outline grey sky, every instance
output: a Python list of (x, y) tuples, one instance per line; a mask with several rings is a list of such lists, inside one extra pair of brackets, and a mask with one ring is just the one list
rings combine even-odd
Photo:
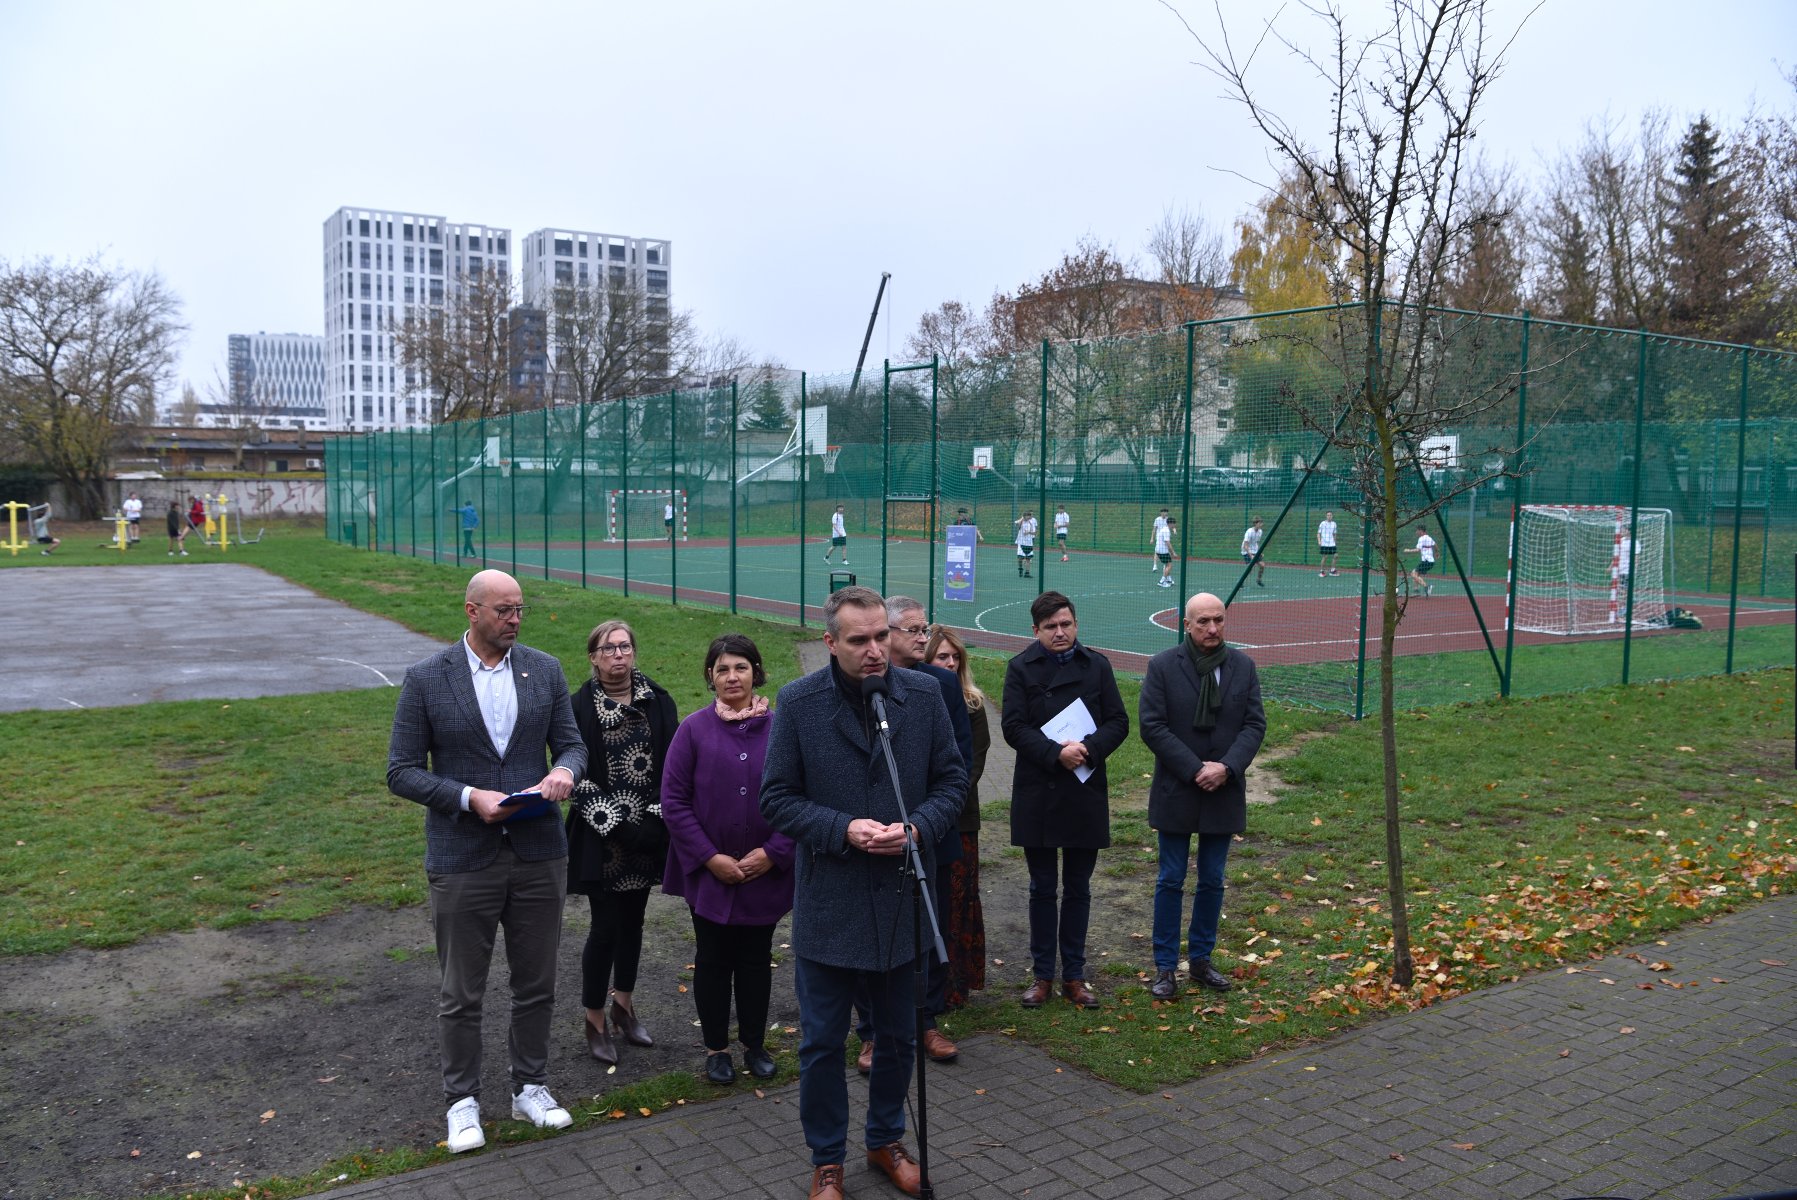
[[(180, 373), (201, 388), (223, 369), (226, 334), (259, 330), (322, 333), (321, 222), (341, 204), (427, 212), (526, 232), (543, 225), (672, 239), (674, 302), (759, 353), (814, 372), (852, 366), (881, 270), (895, 277), (869, 357), (898, 356), (920, 313), (951, 297), (977, 304), (1046, 270), (1084, 233), (1136, 255), (1165, 207), (1182, 203), (1227, 226), (1272, 174), (1263, 145), (1220, 91), (1176, 17), (1153, 0), (921, 0), (878, 6), (817, 2), (493, 3), (253, 3), (0, 0), (1, 258), (88, 256), (160, 271), (182, 298), (191, 331)], [(1632, 128), (1647, 106), (1664, 106), (1680, 124), (1702, 110), (1726, 127), (1750, 104), (1788, 108), (1792, 93), (1778, 74), (1797, 50), (1797, 5), (1778, 0), (1547, 1), (1523, 30), (1485, 112), (1485, 153), (1515, 163), (1525, 177), (1605, 113)], [(1245, 34), (1273, 5), (1226, 4), (1232, 26)], [(1509, 29), (1528, 7), (1522, 0), (1496, 0), (1495, 17)], [(1210, 6), (1179, 0), (1194, 28), (1215, 28)], [(1268, 92), (1290, 86), (1286, 62), (1267, 58)], [(1290, 4), (1281, 20), (1310, 37), (1316, 28)]]

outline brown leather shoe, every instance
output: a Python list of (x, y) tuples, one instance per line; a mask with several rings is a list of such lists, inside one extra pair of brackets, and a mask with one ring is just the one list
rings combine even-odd
[(1053, 991), (1052, 981), (1048, 979), (1036, 979), (1023, 993), (1020, 999), (1021, 1007), (1032, 1009), (1041, 1007), (1050, 997)]
[(1088, 1009), (1100, 1008), (1100, 1001), (1084, 979), (1063, 981), (1062, 992), (1067, 1000), (1077, 1006)]
[(843, 1182), (844, 1168), (842, 1164), (828, 1164), (815, 1167), (808, 1200), (844, 1200)]
[(958, 1056), (958, 1047), (937, 1029), (932, 1028), (923, 1033), (923, 1045), (930, 1060), (936, 1062), (953, 1062)]
[(609, 1023), (615, 1034), (622, 1037), (631, 1044), (641, 1047), (652, 1047), (654, 1043), (653, 1038), (631, 1008), (626, 1008), (613, 997), (609, 1010)]
[(875, 1042), (872, 1037), (863, 1042), (856, 1063), (858, 1072), (863, 1075), (870, 1075), (875, 1049)]
[(902, 1142), (895, 1142), (883, 1148), (868, 1151), (867, 1158), (869, 1165), (885, 1173), (895, 1186), (908, 1195), (917, 1196), (920, 1192), (920, 1170)]

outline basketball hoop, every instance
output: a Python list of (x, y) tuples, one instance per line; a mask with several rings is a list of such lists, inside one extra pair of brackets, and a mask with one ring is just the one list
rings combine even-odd
[(974, 463), (969, 465), (970, 479), (977, 480), (980, 473), (984, 468), (980, 463)]
[(824, 458), (824, 469), (826, 473), (834, 473), (836, 468), (837, 460), (842, 448), (840, 445), (831, 445), (826, 447)]

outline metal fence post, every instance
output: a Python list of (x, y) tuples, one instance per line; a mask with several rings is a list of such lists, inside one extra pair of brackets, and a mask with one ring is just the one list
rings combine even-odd
[[(670, 390), (669, 397), (669, 498), (666, 505), (673, 507), (673, 497), (677, 490), (677, 422), (678, 390)], [(678, 606), (677, 569), (677, 555), (678, 527), (670, 522), (669, 529), (670, 585), (670, 603)]]
[[(1729, 625), (1726, 647), (1725, 672), (1732, 675), (1737, 623), (1746, 447), (1749, 395), (1750, 351), (1743, 348), (1741, 355), (1741, 376), (1739, 388), (1734, 520), (1733, 525), (1734, 548), (1732, 556), (1729, 592)], [(1771, 515), (1769, 501), (1764, 523), (1769, 527)], [(1771, 458), (1768, 454), (1767, 471), (1771, 469)], [(1762, 550), (1762, 563), (1768, 555)]]
[[(1634, 556), (1638, 537), (1638, 514), (1640, 502), (1646, 385), (1648, 366), (1648, 333), (1643, 327), (1638, 333), (1638, 348), (1634, 454), (1632, 469), (1631, 500), (1629, 523), (1630, 553)], [(1635, 591), (1635, 572), (1630, 570), (1625, 601), (1621, 682), (1626, 685), (1630, 680), (1632, 641), (1632, 620)]]
[(1521, 359), (1519, 373), (1517, 428), (1512, 476), (1515, 492), (1512, 501), (1507, 564), (1506, 628), (1504, 662), (1501, 678), (1501, 696), (1507, 698), (1511, 695), (1515, 628), (1515, 618), (1518, 583), (1515, 566), (1518, 544), (1520, 515), (1524, 500), (1525, 475), (1520, 458), (1526, 437), (1527, 408), (1531, 327), (1531, 314), (1525, 309), (1522, 318)]
[(1181, 439), (1180, 466), (1181, 505), (1180, 534), (1180, 578), (1177, 607), (1182, 619), (1175, 622), (1175, 646), (1185, 635), (1183, 624), (1184, 603), (1189, 594), (1189, 545), (1191, 534), (1190, 510), (1192, 497), (1192, 416), (1194, 389), (1196, 323), (1188, 322), (1185, 327), (1186, 339), (1183, 424)]
[(799, 509), (797, 534), (799, 566), (798, 571), (798, 611), (800, 627), (805, 627), (807, 622), (806, 614), (805, 567), (806, 553), (805, 534), (807, 526), (808, 484), (810, 450), (809, 438), (807, 373), (800, 372), (799, 405), (801, 459), (799, 474)]
[(577, 489), (579, 501), (580, 557), (580, 582), (583, 589), (587, 587), (588, 564), (587, 484), (588, 466), (587, 429), (592, 410), (584, 400), (572, 406), (578, 423), (578, 435), (577, 440), (580, 468)]
[(730, 402), (731, 504), (729, 528), (729, 609), (734, 615), (738, 610), (737, 594), (738, 576), (738, 477), (739, 473), (738, 440), (739, 413), (738, 381), (734, 376), (730, 382)]

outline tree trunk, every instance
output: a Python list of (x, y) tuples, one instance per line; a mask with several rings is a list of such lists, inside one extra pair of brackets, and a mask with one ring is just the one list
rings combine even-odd
[(1384, 572), (1380, 642), (1380, 714), (1388, 885), (1393, 935), (1392, 983), (1407, 988), (1414, 980), (1414, 965), (1410, 944), (1403, 859), (1399, 779), (1395, 725), (1394, 662), (1395, 637), (1402, 611), (1398, 601), (1398, 471), (1392, 429), (1382, 417), (1375, 416), (1375, 430), (1385, 484), (1380, 509), (1380, 525), (1383, 535), (1380, 557)]

